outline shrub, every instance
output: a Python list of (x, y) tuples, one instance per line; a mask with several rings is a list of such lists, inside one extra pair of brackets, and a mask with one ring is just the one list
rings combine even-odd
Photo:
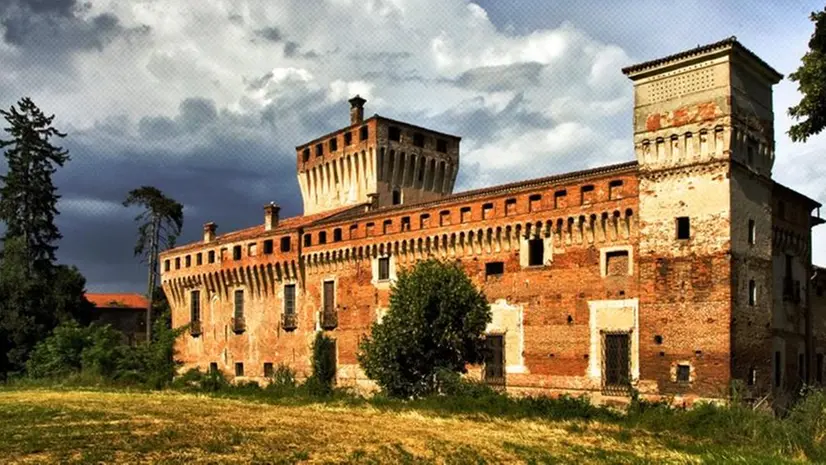
[(822, 390), (812, 390), (805, 395), (791, 410), (787, 419), (785, 420), (789, 437), (811, 460), (826, 461), (826, 393)]
[(374, 323), (369, 337), (363, 339), (359, 347), (358, 358), (368, 377), (374, 380), (389, 395), (397, 397), (413, 397), (424, 396), (437, 391), (439, 384), (436, 374), (443, 370), (459, 373), (466, 373), (466, 365), (482, 362), (484, 353), (484, 331), (491, 318), (490, 308), (483, 293), (476, 288), (458, 264), (431, 260), (416, 263), (412, 270), (403, 270), (391, 289), (390, 309), (381, 322)]
[(305, 382), (308, 391), (311, 395), (326, 396), (332, 393), (336, 375), (335, 368), (335, 357), (334, 340), (320, 332), (317, 334), (313, 344), (312, 367), (312, 374)]

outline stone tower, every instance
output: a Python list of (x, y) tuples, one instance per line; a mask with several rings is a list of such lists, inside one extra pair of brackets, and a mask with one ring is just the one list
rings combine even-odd
[(660, 388), (680, 389), (675, 379), (676, 367), (690, 365), (690, 377), (708, 385), (724, 386), (734, 378), (745, 379), (757, 365), (765, 375), (770, 356), (771, 332), (767, 327), (772, 311), (772, 272), (771, 175), (774, 158), (772, 87), (783, 77), (733, 38), (623, 69), (624, 73), (635, 83), (634, 142), (640, 172), (639, 199), (640, 242), (639, 253), (641, 295), (640, 308), (640, 340), (658, 342), (642, 345), (643, 379), (655, 379)]
[(297, 147), (297, 165), (298, 179), (304, 203), (304, 215), (314, 214), (350, 205), (370, 203), (374, 208), (439, 199), (452, 193), (459, 166), (459, 137), (430, 130), (375, 115), (364, 120), (364, 99), (357, 95), (350, 100), (350, 125), (344, 128)]

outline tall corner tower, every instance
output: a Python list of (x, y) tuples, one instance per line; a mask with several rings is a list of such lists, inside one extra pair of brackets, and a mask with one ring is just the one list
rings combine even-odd
[(364, 120), (364, 98), (357, 95), (350, 100), (350, 125), (297, 147), (297, 173), (306, 215), (322, 212), (346, 206), (367, 203), (380, 207), (434, 200), (452, 193), (458, 172), (460, 138), (376, 115)]
[[(634, 145), (640, 173), (639, 193), (641, 306), (640, 311), (641, 341), (661, 341), (641, 346), (642, 367), (650, 372), (640, 377), (654, 379), (666, 390), (680, 391), (674, 376), (677, 367), (689, 365), (695, 392), (703, 392), (742, 376), (739, 357), (759, 357), (770, 352), (762, 335), (749, 344), (744, 333), (738, 333), (740, 311), (747, 305), (752, 280), (771, 292), (771, 173), (774, 160), (774, 136), (772, 88), (783, 77), (732, 37), (722, 41), (622, 69), (634, 84)], [(771, 299), (768, 295), (760, 309), (752, 309), (751, 318), (771, 317)], [(753, 237), (754, 228), (760, 232), (759, 239)]]

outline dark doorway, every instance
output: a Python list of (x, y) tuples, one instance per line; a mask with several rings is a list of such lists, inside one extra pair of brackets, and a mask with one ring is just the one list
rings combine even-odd
[(629, 392), (630, 382), (630, 338), (628, 333), (603, 333), (603, 371), (602, 375), (603, 383), (603, 392), (610, 393), (622, 394)]
[(488, 335), (486, 338), (486, 348), (484, 368), (484, 379), (485, 383), (496, 386), (505, 386), (505, 380), (504, 343), (504, 335)]

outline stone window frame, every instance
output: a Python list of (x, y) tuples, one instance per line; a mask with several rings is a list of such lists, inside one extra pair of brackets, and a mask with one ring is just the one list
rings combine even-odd
[[(371, 262), (371, 282), (377, 289), (388, 290), (390, 289), (391, 285), (396, 279), (396, 260), (394, 254), (385, 253), (372, 257)], [(379, 260), (384, 258), (388, 258), (388, 279), (380, 280), (379, 277)]]
[(619, 245), (617, 246), (611, 246), (600, 248), (600, 274), (602, 278), (608, 277), (607, 270), (607, 253), (624, 251), (628, 253), (628, 269), (627, 276), (632, 276), (634, 268), (633, 246), (629, 245)]
[[(203, 297), (201, 293), (201, 289), (191, 289), (189, 292), (189, 297), (190, 322), (202, 321), (203, 305), (202, 301)], [(194, 311), (193, 304), (197, 301), (198, 306), (197, 319), (193, 318), (194, 316)], [(194, 298), (193, 294), (197, 294), (197, 299)]]
[[(670, 378), (672, 382), (682, 385), (689, 385), (693, 384), (696, 380), (696, 368), (693, 363), (689, 360), (677, 360), (671, 364), (670, 373)], [(679, 366), (689, 366), (689, 374), (688, 381), (678, 381), (678, 374)]]
[(286, 288), (289, 286), (293, 286), (294, 290), (293, 303), (293, 314), (298, 316), (299, 310), (299, 286), (298, 282), (294, 279), (290, 279), (284, 281), (282, 285), (281, 294), (282, 307), (281, 314), (283, 315), (287, 313)]

